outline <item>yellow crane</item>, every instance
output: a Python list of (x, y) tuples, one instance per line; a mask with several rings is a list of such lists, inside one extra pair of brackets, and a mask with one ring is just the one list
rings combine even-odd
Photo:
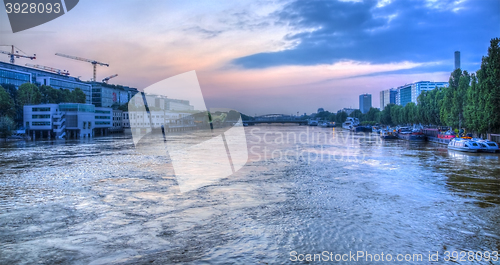
[(61, 75), (65, 75), (67, 76), (71, 74), (68, 71), (64, 70), (62, 70), (51, 67), (46, 66), (29, 64), (24, 64), (27, 66), (34, 68), (41, 69), (47, 71), (53, 72)]
[(91, 63), (93, 66), (93, 81), (96, 81), (96, 65), (106, 66), (109, 67), (109, 64), (104, 63), (96, 61), (96, 60), (87, 59), (80, 57), (72, 56), (59, 53), (54, 54), (56, 55), (67, 58), (78, 60)]
[[(14, 64), (15, 60), (14, 58), (27, 58), (32, 59), (30, 60), (36, 59), (36, 54), (35, 54), (32, 56), (27, 55), (19, 54), (19, 51), (23, 52), (21, 50), (13, 45), (0, 45), (1, 46), (10, 46), (11, 48), (11, 52), (1, 51), (0, 52), (0, 53), (4, 54), (8, 54), (6, 55), (10, 56), (10, 63), (13, 64)], [(15, 48), (17, 48), (17, 51), (15, 51)]]
[(102, 78), (102, 82), (107, 84), (109, 80), (113, 78), (118, 76), (118, 74), (115, 74), (104, 78), (103, 80)]

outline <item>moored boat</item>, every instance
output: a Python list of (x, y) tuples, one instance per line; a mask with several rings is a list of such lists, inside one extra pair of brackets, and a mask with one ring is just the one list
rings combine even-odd
[(480, 151), (485, 152), (489, 152), (494, 153), (499, 151), (499, 147), (497, 143), (492, 141), (488, 140), (473, 138), (472, 140), (476, 142), (480, 145), (481, 149)]
[(463, 138), (453, 138), (448, 145), (448, 149), (459, 151), (468, 152), (478, 152), (482, 149), (479, 143), (473, 140), (469, 137), (465, 137)]
[(382, 131), (380, 137), (385, 140), (393, 139), (397, 139), (398, 138), (395, 133), (396, 132), (388, 131), (384, 131), (386, 130)]
[(342, 124), (342, 126), (344, 129), (351, 130), (351, 129), (359, 124), (359, 120), (356, 118), (351, 117), (347, 117), (346, 121)]
[(421, 130), (411, 130), (410, 128), (406, 127), (401, 127), (397, 132), (397, 136), (398, 138), (410, 141), (425, 141), (425, 136)]

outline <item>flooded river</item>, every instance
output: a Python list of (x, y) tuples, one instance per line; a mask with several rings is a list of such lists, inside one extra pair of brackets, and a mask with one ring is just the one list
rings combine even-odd
[[(180, 191), (169, 156), (145, 154), (137, 151), (130, 136), (122, 135), (62, 142), (50, 141), (0, 143), (0, 264), (7, 264), (240, 264), (270, 264), (297, 263), (311, 254), (313, 258), (342, 258), (337, 263), (372, 264), (366, 255), (387, 258), (391, 255), (393, 263), (397, 263), (397, 257), (413, 257), (398, 263), (429, 264), (429, 255), (438, 254), (439, 263), (443, 263), (447, 255), (474, 252), (489, 253), (490, 259), (476, 260), (476, 264), (500, 264), (493, 253), (500, 250), (500, 154), (470, 154), (447, 150), (446, 146), (430, 143), (410, 143), (402, 140), (382, 141), (374, 134), (351, 134), (341, 129), (294, 126), (245, 126), (249, 155), (248, 163), (233, 175), (214, 181), (209, 185), (185, 192)], [(360, 251), (365, 256), (356, 260), (342, 261), (343, 255)], [(413, 260), (414, 254), (422, 254), (423, 260)], [(457, 261), (464, 265), (470, 261)]]

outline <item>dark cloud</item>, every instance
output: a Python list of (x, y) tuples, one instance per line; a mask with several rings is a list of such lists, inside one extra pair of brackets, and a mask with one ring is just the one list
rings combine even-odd
[[(440, 70), (449, 70), (453, 63), (453, 52), (460, 49), (464, 68), (478, 62), (482, 56), (486, 54), (490, 39), (500, 35), (500, 1), (494, 0), (469, 1), (456, 5), (451, 1), (438, 0), (435, 6), (429, 6), (427, 2), (419, 0), (413, 1), (395, 1), (383, 7), (377, 7), (377, 1), (350, 2), (330, 1), (308, 1), (298, 0), (287, 5), (276, 15), (279, 22), (287, 24), (300, 33), (287, 35), (286, 40), (296, 41), (300, 44), (290, 49), (277, 52), (261, 53), (235, 59), (232, 63), (248, 68), (261, 68), (284, 65), (306, 65), (329, 64), (344, 60), (353, 60), (374, 63), (386, 63), (407, 61), (422, 62), (445, 61)], [(457, 6), (461, 9), (454, 10)]]

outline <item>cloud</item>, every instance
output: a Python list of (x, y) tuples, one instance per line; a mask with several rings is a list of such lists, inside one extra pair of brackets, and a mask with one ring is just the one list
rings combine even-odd
[(345, 60), (351, 60), (379, 64), (406, 61), (421, 63), (437, 61), (446, 61), (439, 70), (451, 70), (454, 50), (462, 50), (462, 60), (465, 64), (479, 60), (486, 52), (490, 39), (497, 36), (500, 29), (500, 2), (495, 0), (473, 1), (367, 1), (358, 2), (330, 1), (299, 1), (290, 3), (276, 13), (276, 18), (282, 23), (286, 23), (298, 32), (284, 37), (287, 41), (296, 43), (296, 45), (279, 51), (271, 51), (253, 54), (235, 59), (231, 63), (246, 68), (262, 68), (289, 65), (308, 65), (329, 64)]

